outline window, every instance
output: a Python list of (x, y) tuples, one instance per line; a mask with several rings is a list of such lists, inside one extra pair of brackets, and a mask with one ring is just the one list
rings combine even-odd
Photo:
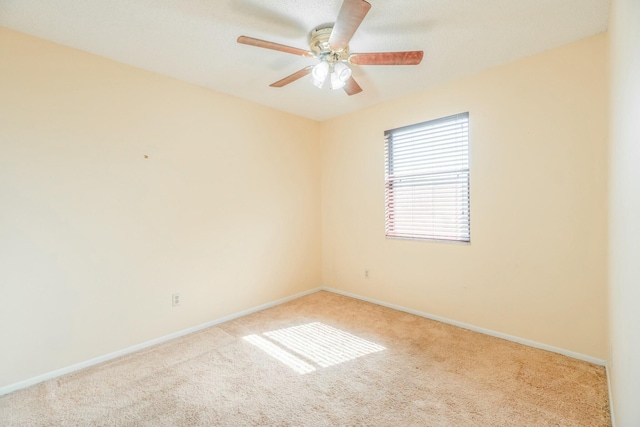
[(387, 131), (385, 135), (386, 237), (425, 239), (470, 242), (469, 159), (469, 140), (468, 136), (469, 114), (463, 113), (452, 116)]

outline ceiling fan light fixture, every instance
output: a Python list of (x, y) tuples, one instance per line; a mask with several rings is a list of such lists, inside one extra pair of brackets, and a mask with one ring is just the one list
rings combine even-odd
[(312, 72), (313, 84), (319, 88), (322, 87), (329, 73), (329, 65), (326, 61), (322, 61), (313, 67)]
[(345, 86), (346, 82), (340, 79), (338, 73), (334, 72), (332, 73), (331, 74), (331, 89), (335, 90), (343, 88)]
[(351, 76), (352, 72), (350, 68), (346, 64), (342, 62), (334, 63), (333, 69), (331, 73), (331, 88), (335, 90), (343, 88)]
[(351, 77), (352, 71), (348, 65), (342, 62), (339, 62), (334, 65), (334, 72), (338, 77), (339, 81), (345, 82)]

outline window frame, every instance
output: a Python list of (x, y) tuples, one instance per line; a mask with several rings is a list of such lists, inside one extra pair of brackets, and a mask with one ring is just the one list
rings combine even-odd
[[(459, 244), (471, 244), (471, 157), (470, 112), (460, 113), (421, 122), (384, 131), (385, 185), (385, 237), (391, 239), (412, 240)], [(395, 204), (398, 193), (394, 188), (402, 179), (406, 181), (420, 177), (434, 176), (439, 174), (444, 175), (449, 174), (455, 176), (460, 182), (453, 184), (456, 191), (464, 191), (462, 196), (456, 195), (454, 198), (457, 204), (462, 200), (462, 212), (451, 214), (454, 220), (467, 225), (461, 227), (463, 233), (455, 232), (451, 234), (461, 233), (458, 237), (444, 237), (441, 230), (437, 230), (437, 220), (432, 219), (426, 223), (434, 225), (432, 232), (416, 232), (415, 228), (407, 232), (397, 232), (396, 214), (394, 213), (398, 208)], [(459, 119), (466, 129), (464, 135), (465, 147), (459, 151), (460, 155), (467, 155), (464, 159), (465, 165), (445, 171), (437, 172), (407, 174), (402, 177), (394, 177), (395, 154), (393, 144), (394, 134), (404, 134), (436, 127), (440, 124), (450, 122), (454, 125)], [(416, 188), (424, 190), (431, 190), (432, 195), (437, 188), (435, 183), (424, 183), (411, 186), (411, 189)], [(436, 144), (435, 150), (447, 145), (454, 147), (456, 138), (461, 137), (457, 135), (440, 145)], [(412, 215), (420, 211), (413, 208), (406, 209), (405, 215)], [(425, 139), (419, 143), (429, 143), (428, 137)], [(436, 209), (441, 209), (443, 205), (436, 204)], [(428, 158), (430, 154), (423, 155), (424, 158)], [(432, 209), (430, 215), (435, 216)]]

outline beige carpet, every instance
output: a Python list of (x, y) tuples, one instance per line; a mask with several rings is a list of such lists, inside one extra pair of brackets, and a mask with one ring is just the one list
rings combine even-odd
[(327, 292), (319, 292), (271, 309), (266, 310), (88, 369), (0, 397), (0, 426), (450, 426), (610, 426), (605, 370), (601, 367)]

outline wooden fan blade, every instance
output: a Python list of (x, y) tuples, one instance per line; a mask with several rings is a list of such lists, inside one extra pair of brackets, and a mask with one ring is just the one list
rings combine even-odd
[(343, 89), (345, 90), (345, 91), (349, 96), (357, 94), (363, 91), (362, 90), (362, 89), (352, 76), (347, 81)]
[(313, 66), (308, 66), (270, 85), (272, 87), (282, 87), (291, 83), (311, 73)]
[(314, 55), (312, 52), (276, 43), (254, 38), (245, 36), (240, 36), (237, 40), (238, 43), (268, 49), (279, 51), (296, 55), (307, 57), (313, 57)]
[(365, 0), (344, 0), (343, 4), (340, 10), (329, 39), (329, 44), (334, 51), (341, 51), (348, 45), (355, 32), (372, 6)]
[(391, 52), (369, 53), (354, 53), (349, 56), (349, 62), (358, 65), (419, 65), (423, 57), (423, 51), (407, 51), (405, 52)]

